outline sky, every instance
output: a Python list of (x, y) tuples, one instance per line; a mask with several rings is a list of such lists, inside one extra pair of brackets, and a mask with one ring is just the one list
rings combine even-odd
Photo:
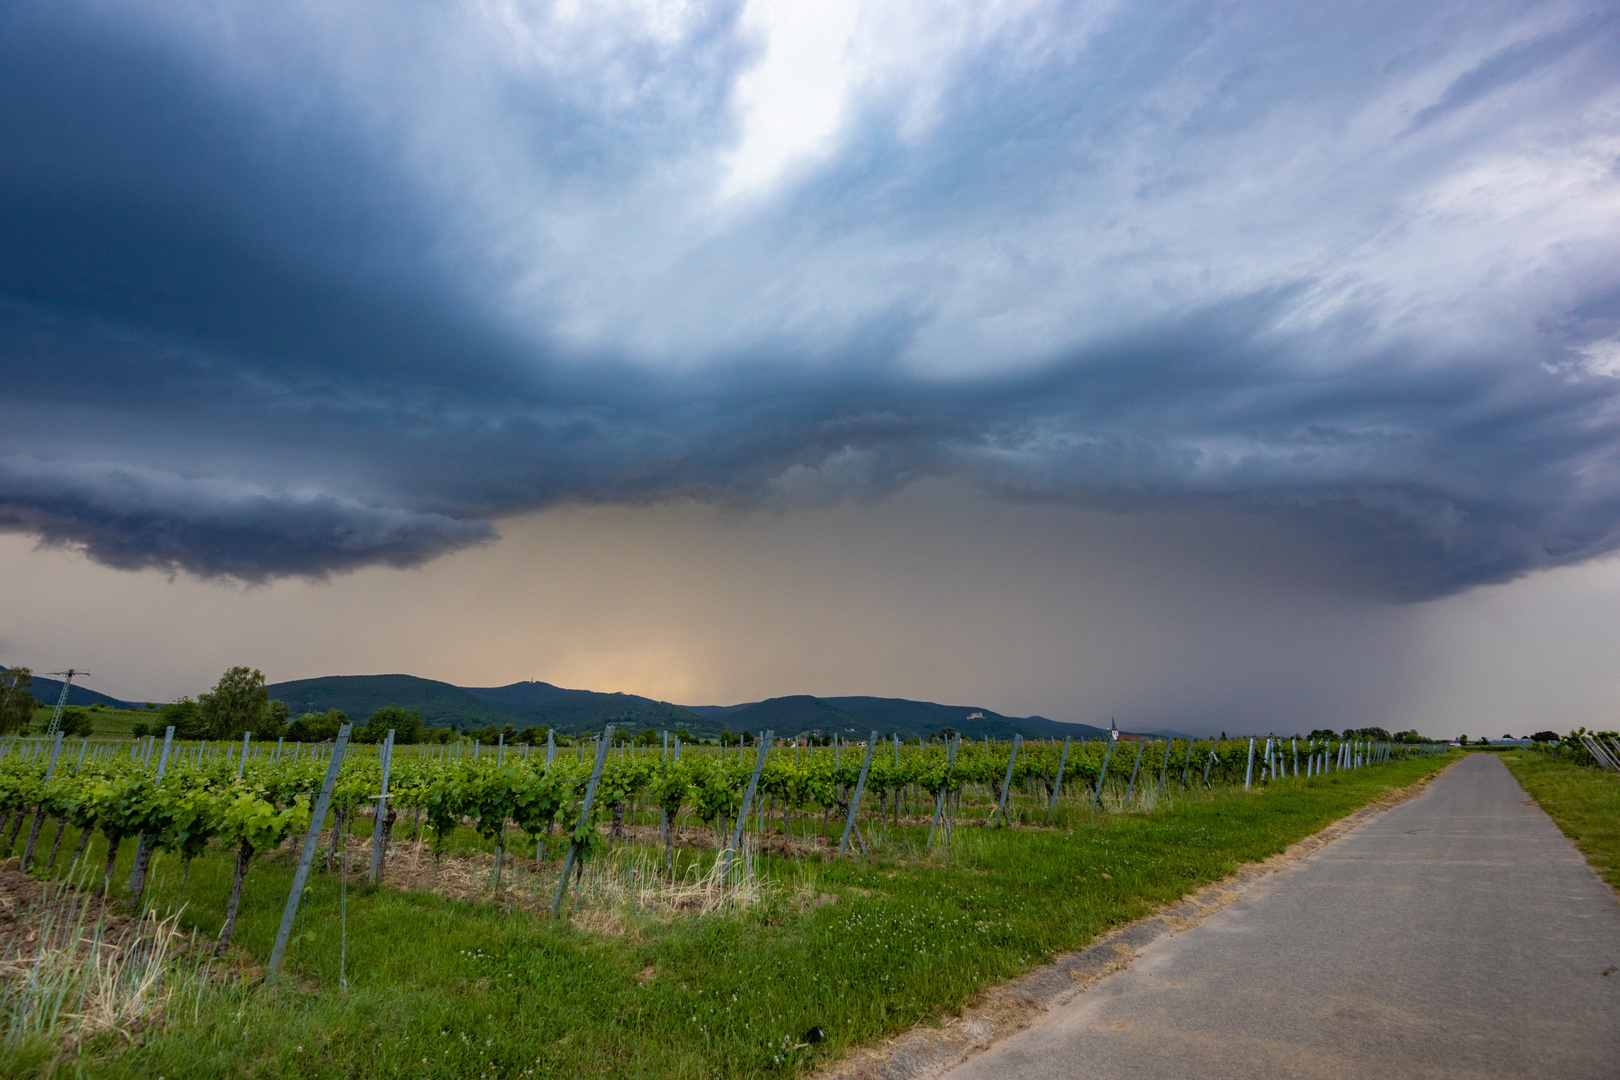
[(797, 693), (896, 695), (1196, 732), (1384, 724), (1446, 735), (1616, 724), (1620, 526), (1620, 22), (1607, 4), (927, 3), (81, 3), (20, 1), (0, 13), (0, 663), (88, 667), (118, 696), (166, 698), (205, 689), (229, 663), (258, 665), (273, 679), (397, 670), (477, 686), (531, 678), (697, 704)]

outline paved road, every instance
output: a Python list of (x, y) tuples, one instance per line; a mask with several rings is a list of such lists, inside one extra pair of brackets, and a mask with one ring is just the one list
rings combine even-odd
[(952, 1080), (1243, 1078), (1535, 1077), (1620, 1078), (1620, 902), (1493, 755), (1475, 754), (1450, 770), (1424, 792), (1250, 889), (1242, 898), (1190, 930), (1153, 943), (1133, 964), (1021, 1032), (946, 1074)]

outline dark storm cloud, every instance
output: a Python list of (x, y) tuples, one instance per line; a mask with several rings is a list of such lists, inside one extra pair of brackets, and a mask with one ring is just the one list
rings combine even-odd
[(364, 505), (322, 494), (307, 495), (251, 491), (109, 465), (55, 469), (26, 460), (0, 460), (0, 484), (8, 495), (0, 513), (0, 527), (34, 533), (46, 544), (78, 544), (94, 560), (121, 569), (183, 569), (206, 576), (232, 576), (249, 582), (286, 574), (320, 575), (378, 563), (405, 567), (494, 536), (487, 523)]
[(733, 6), (585, 16), (352, 5), (323, 18), (293, 9), (169, 9), (15, 5), (0, 32), (0, 527), (82, 547), (99, 562), (251, 579), (420, 562), (491, 535), (490, 518), (560, 503), (645, 501), (681, 494), (750, 505), (880, 497), (923, 477), (964, 476), (1005, 498), (1128, 507), (1213, 503), (1303, 519), (1341, 546), (1347, 579), (1384, 594), (1423, 598), (1591, 557), (1620, 546), (1620, 336), (1615, 146), (1604, 120), (1620, 85), (1612, 24), (1575, 10), (1457, 5), (1398, 20), (1376, 10), (1306, 22), (1268, 9), (1032, 9), (940, 54), (894, 47), (900, 65), (837, 75), (847, 102), (836, 138), (783, 151), (772, 142), (770, 94), (746, 89), (771, 47)]

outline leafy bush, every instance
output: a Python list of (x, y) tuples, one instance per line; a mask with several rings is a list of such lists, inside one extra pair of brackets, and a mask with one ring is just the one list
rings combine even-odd
[(65, 707), (58, 728), (66, 737), (89, 737), (93, 732), (93, 721), (85, 709), (74, 706)]
[(349, 719), (342, 710), (332, 709), (323, 714), (319, 713), (305, 713), (289, 723), (285, 730), (285, 739), (295, 742), (320, 742), (336, 738), (339, 728)]
[(395, 744), (406, 745), (423, 742), (427, 729), (418, 711), (413, 709), (406, 709), (395, 704), (388, 704), (377, 710), (369, 717), (365, 725), (353, 734), (354, 741), (366, 743), (381, 743), (386, 737), (388, 730), (395, 730)]
[(158, 711), (159, 720), (148, 729), (148, 733), (157, 733), (163, 731), (169, 724), (176, 728), (176, 737), (183, 739), (198, 738), (202, 727), (202, 720), (198, 704), (186, 695), (173, 702), (162, 706)]
[(509, 725), (502, 727), (491, 724), (482, 728), (466, 731), (467, 736), (487, 745), (494, 745), (504, 737), (505, 744), (514, 744), (518, 741), (515, 726)]

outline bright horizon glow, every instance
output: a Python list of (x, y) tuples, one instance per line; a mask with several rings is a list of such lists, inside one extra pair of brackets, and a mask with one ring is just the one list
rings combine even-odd
[[(340, 674), (410, 674), (470, 687), (536, 679), (572, 688), (626, 692), (685, 705), (728, 704), (798, 693), (905, 697), (1071, 721), (1213, 733), (1254, 715), (1256, 730), (1377, 725), (1443, 737), (1613, 726), (1620, 699), (1604, 629), (1620, 624), (1620, 560), (1555, 571), (1416, 607), (1358, 602), (1290, 578), (1279, 550), (1251, 558), (1252, 522), (1204, 523), (1220, 550), (1189, 551), (1176, 521), (966, 505), (941, 492), (915, 492), (885, 507), (732, 515), (693, 505), (561, 510), (503, 524), (504, 540), (412, 571), (368, 570), (320, 584), (293, 582), (246, 588), (99, 569), (70, 552), (31, 549), (20, 538), (0, 538), (0, 592), (9, 598), (3, 661), (51, 671), (70, 664), (97, 672), (91, 687), (127, 699), (168, 699), (208, 688), (226, 666), (244, 662), (276, 681)], [(918, 553), (914, 544), (951, 523), (956, 541)]]

